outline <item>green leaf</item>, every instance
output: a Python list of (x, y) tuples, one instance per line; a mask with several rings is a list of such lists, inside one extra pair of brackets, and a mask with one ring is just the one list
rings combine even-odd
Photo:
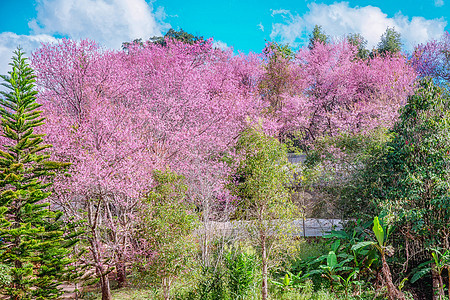
[(439, 260), (436, 254), (436, 252), (432, 252), (432, 256), (434, 260), (434, 263), (437, 265), (439, 265)]
[(357, 277), (355, 276), (358, 272), (359, 274), (359, 270), (358, 269), (354, 270), (352, 273), (351, 272), (347, 278), (347, 282), (348, 281), (351, 279)]
[(324, 272), (322, 270), (316, 269), (318, 270), (313, 270), (309, 272), (308, 273), (309, 277), (311, 275), (317, 274), (321, 274)]
[(338, 249), (340, 245), (340, 240), (338, 239), (339, 240), (335, 240), (331, 246), (331, 250), (335, 252), (337, 252)]
[(384, 245), (384, 232), (383, 228), (380, 223), (378, 217), (375, 217), (374, 220), (373, 230), (377, 239), (378, 242), (381, 247)]
[(376, 243), (372, 241), (362, 241), (364, 242), (360, 242), (352, 246), (351, 249), (352, 251), (356, 251), (357, 250), (365, 247), (369, 245), (373, 245)]
[(431, 271), (431, 267), (426, 268), (422, 269), (415, 273), (411, 279), (410, 283), (414, 283), (426, 274), (430, 272)]
[(290, 278), (288, 274), (285, 274), (285, 276), (283, 282), (284, 286), (289, 286), (290, 282)]
[(330, 251), (328, 254), (327, 259), (327, 266), (331, 268), (332, 270), (337, 264), (337, 257), (334, 251)]
[(347, 239), (350, 237), (343, 231), (332, 231), (331, 233), (323, 236), (323, 238), (334, 238), (343, 239)]

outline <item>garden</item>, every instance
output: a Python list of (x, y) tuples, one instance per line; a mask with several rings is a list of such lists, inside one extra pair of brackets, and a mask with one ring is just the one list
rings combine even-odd
[[(383, 34), (377, 48), (369, 50), (363, 37), (355, 33), (341, 39), (331, 39), (316, 25), (306, 46), (295, 51), (287, 45), (268, 42), (261, 53), (236, 53), (215, 47), (212, 40), (171, 29), (164, 37), (124, 42), (121, 50), (104, 49), (94, 41), (62, 39), (52, 44), (44, 44), (28, 56), (19, 47), (14, 53), (0, 93), (0, 299), (186, 299), (199, 300), (248, 299), (450, 299), (450, 97), (448, 87), (450, 76), (450, 35), (416, 46), (412, 53), (401, 52), (400, 35), (391, 27)], [(297, 224), (306, 218), (341, 219), (343, 227), (318, 236), (306, 236)], [(303, 157), (293, 164), (292, 156)]]

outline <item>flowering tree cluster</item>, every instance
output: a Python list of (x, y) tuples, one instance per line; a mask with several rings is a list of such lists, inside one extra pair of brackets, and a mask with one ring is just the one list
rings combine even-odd
[[(211, 40), (189, 43), (166, 38), (164, 45), (156, 43), (128, 43), (124, 51), (105, 50), (92, 41), (84, 40), (77, 42), (64, 39), (57, 44), (45, 44), (32, 55), (32, 63), (36, 71), (39, 90), (38, 99), (44, 109), (46, 124), (40, 129), (48, 134), (48, 142), (54, 145), (51, 151), (60, 160), (73, 163), (69, 175), (57, 178), (52, 197), (52, 205), (64, 211), (67, 216), (77, 221), (84, 221), (85, 231), (84, 242), (89, 251), (81, 263), (92, 268), (101, 280), (103, 299), (110, 299), (108, 273), (115, 268), (119, 283), (126, 283), (126, 260), (134, 257), (140, 246), (133, 236), (139, 220), (136, 214), (145, 203), (141, 202), (152, 185), (152, 172), (169, 168), (184, 177), (187, 185), (186, 198), (196, 205), (204, 222), (222, 218), (232, 208), (229, 201), (232, 197), (224, 186), (233, 171), (225, 158), (237, 155), (233, 149), (240, 134), (254, 123), (261, 123), (264, 131), (274, 135), (293, 134), (312, 144), (319, 136), (332, 136), (344, 132), (364, 132), (378, 126), (389, 126), (397, 116), (397, 110), (412, 91), (416, 74), (403, 57), (398, 55), (359, 59), (356, 47), (346, 42), (324, 44), (318, 43), (295, 54), (287, 47), (279, 46), (266, 48), (265, 55), (233, 55), (232, 50), (224, 51), (213, 47)], [(205, 237), (203, 251), (205, 264), (207, 260), (208, 241)]]
[(282, 94), (283, 104), (277, 115), (279, 119), (282, 132), (298, 132), (305, 140), (312, 141), (323, 135), (333, 136), (343, 132), (350, 133), (364, 132), (380, 126), (389, 127), (398, 116), (398, 109), (406, 103), (406, 97), (413, 92), (416, 75), (412, 67), (407, 64), (405, 58), (399, 55), (389, 56), (377, 56), (363, 60), (357, 57), (357, 48), (345, 41), (330, 44), (316, 43), (312, 49), (304, 48), (297, 53), (290, 66), (291, 81), (294, 87), (287, 90)]
[[(315, 203), (306, 204), (312, 209), (319, 207), (326, 214), (324, 206), (332, 208), (334, 196), (329, 194), (340, 190), (333, 184), (342, 185), (361, 164), (361, 159), (367, 155), (367, 150), (379, 141), (385, 139), (385, 133), (398, 117), (398, 109), (406, 103), (407, 96), (414, 92), (417, 74), (402, 54), (363, 56), (356, 43), (346, 40), (325, 43), (316, 42), (313, 47), (305, 47), (294, 53), (288, 49), (275, 44), (269, 44), (265, 51), (266, 57), (265, 72), (260, 86), (263, 98), (270, 103), (270, 114), (274, 119), (274, 124), (281, 140), (288, 142), (294, 147), (294, 151), (300, 150), (308, 154), (311, 170), (307, 172), (308, 176), (305, 180), (315, 184), (310, 192), (323, 195), (315, 198)], [(317, 185), (317, 181), (325, 183)]]
[(37, 71), (40, 90), (39, 100), (43, 105), (47, 119), (44, 129), (54, 147), (54, 154), (60, 159), (72, 162), (71, 177), (60, 178), (56, 185), (53, 204), (64, 209), (67, 215), (79, 220), (86, 220), (86, 239), (90, 253), (85, 262), (93, 267), (101, 280), (104, 299), (110, 299), (108, 274), (114, 265), (118, 273), (119, 281), (125, 282), (125, 260), (133, 249), (131, 237), (134, 226), (136, 208), (141, 204), (140, 199), (150, 187), (152, 170), (169, 167), (184, 175), (190, 187), (189, 196), (203, 211), (204, 219), (209, 219), (209, 207), (212, 200), (224, 198), (224, 191), (221, 187), (229, 168), (218, 158), (233, 144), (239, 133), (263, 106), (256, 89), (260, 66), (254, 56), (233, 56), (231, 52), (224, 52), (213, 48), (211, 43), (187, 45), (181, 42), (172, 41), (165, 47), (156, 44), (140, 45), (130, 45), (127, 52), (105, 51), (89, 40), (78, 42), (64, 40), (57, 45), (45, 45), (33, 54), (33, 65)]
[(411, 62), (419, 74), (424, 77), (428, 76), (435, 79), (438, 83), (449, 82), (450, 78), (450, 35), (447, 31), (441, 38), (440, 40), (432, 40), (425, 44), (418, 45), (415, 50), (411, 58)]

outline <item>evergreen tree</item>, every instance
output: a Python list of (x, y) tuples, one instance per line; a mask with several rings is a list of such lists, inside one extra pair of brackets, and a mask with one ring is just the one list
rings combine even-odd
[(308, 48), (312, 50), (316, 44), (317, 43), (327, 44), (329, 42), (329, 38), (322, 29), (322, 26), (316, 24), (312, 32), (309, 37), (309, 41)]
[(369, 55), (370, 51), (366, 49), (368, 41), (360, 34), (358, 33), (352, 33), (348, 35), (347, 34), (347, 39), (348, 43), (356, 47), (358, 51), (357, 56), (362, 59), (365, 59), (369, 57)]
[(150, 41), (161, 45), (166, 46), (166, 42), (164, 42), (168, 39), (172, 39), (180, 41), (189, 44), (193, 44), (204, 41), (204, 38), (201, 36), (195, 36), (192, 34), (186, 32), (182, 29), (181, 28), (178, 32), (172, 28), (164, 35), (163, 41), (161, 41), (158, 37), (150, 38)]
[[(181, 29), (177, 31), (172, 28), (163, 36), (154, 36), (149, 38), (148, 42), (160, 45), (166, 47), (168, 40), (175, 40), (180, 41), (184, 43), (192, 45), (198, 43), (202, 43), (206, 42), (203, 36), (195, 36)], [(144, 43), (141, 38), (133, 40), (132, 42), (126, 42), (122, 43), (122, 49), (126, 51), (129, 49), (130, 45), (137, 44), (143, 47)]]
[(55, 299), (62, 293), (58, 288), (58, 284), (72, 272), (68, 266), (71, 261), (68, 257), (69, 248), (76, 242), (64, 233), (65, 226), (61, 218), (62, 212), (49, 210), (49, 204), (44, 202), (50, 195), (51, 180), (57, 170), (67, 167), (70, 164), (51, 161), (44, 150), (52, 146), (43, 143), (44, 134), (36, 134), (35, 131), (44, 121), (39, 110), (40, 104), (36, 103), (36, 92), (34, 88), (35, 77), (20, 47), (14, 54), (11, 65), (12, 69), (7, 75), (0, 77), (6, 82), (1, 84), (10, 91), (1, 91), (0, 106), (0, 127), (1, 135), (0, 158), (0, 210), (4, 210), (3, 221), (7, 221), (6, 226), (0, 227), (0, 261), (10, 267), (11, 283), (3, 287), (5, 293), (13, 299)]
[(381, 37), (381, 39), (377, 46), (377, 49), (379, 53), (384, 54), (388, 53), (393, 54), (400, 52), (402, 46), (401, 39), (401, 35), (393, 28), (388, 27)]

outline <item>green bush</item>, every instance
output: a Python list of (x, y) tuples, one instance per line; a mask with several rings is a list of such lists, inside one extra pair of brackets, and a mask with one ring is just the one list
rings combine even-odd
[(231, 251), (225, 255), (225, 262), (226, 270), (228, 277), (228, 288), (232, 299), (244, 299), (248, 293), (254, 281), (255, 277), (255, 269), (257, 262), (255, 255), (249, 254), (242, 252), (233, 252)]
[(0, 263), (0, 288), (3, 286), (9, 285), (12, 281), (12, 277), (10, 273), (11, 272), (10, 267), (4, 264)]

